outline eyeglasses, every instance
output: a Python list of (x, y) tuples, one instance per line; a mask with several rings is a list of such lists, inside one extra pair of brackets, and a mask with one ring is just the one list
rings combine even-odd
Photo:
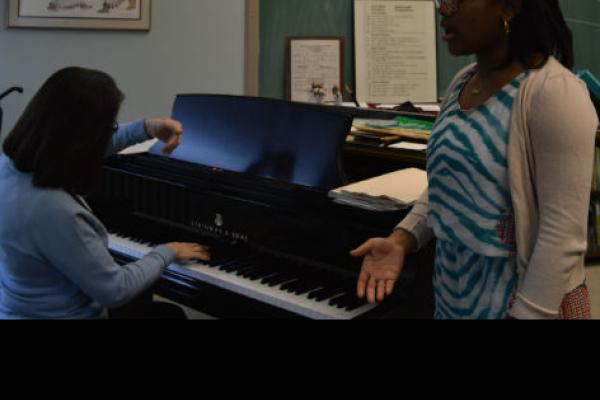
[(459, 9), (462, 3), (462, 0), (434, 0), (436, 8), (438, 9), (440, 13), (446, 16), (450, 16), (456, 13)]

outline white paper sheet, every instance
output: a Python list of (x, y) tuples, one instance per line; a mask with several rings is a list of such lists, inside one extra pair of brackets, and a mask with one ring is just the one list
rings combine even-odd
[(427, 173), (419, 169), (412, 168), (399, 171), (364, 181), (331, 191), (328, 195), (335, 201), (344, 204), (366, 209), (378, 211), (392, 211), (402, 209), (412, 205), (417, 201), (428, 186)]
[(400, 149), (418, 151), (426, 151), (427, 149), (427, 144), (423, 144), (410, 142), (399, 142), (388, 146), (389, 148)]
[(383, 104), (399, 104), (406, 101), (419, 102), (437, 102), (437, 54), (435, 9), (433, 1), (421, 0), (355, 0), (355, 25), (357, 97), (359, 102)]

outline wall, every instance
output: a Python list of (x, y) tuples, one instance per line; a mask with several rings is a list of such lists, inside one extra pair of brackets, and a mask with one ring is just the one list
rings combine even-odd
[[(340, 36), (345, 38), (345, 84), (351, 88), (355, 87), (354, 69), (355, 65), (353, 22), (354, 17), (353, 0), (321, 0), (317, 1), (295, 0), (260, 0), (260, 94), (266, 97), (285, 98), (285, 74), (287, 38), (291, 36)], [(469, 63), (470, 59), (465, 57), (457, 58), (450, 55), (445, 44), (441, 40), (442, 31), (438, 29), (438, 93), (442, 96), (448, 84), (458, 69)]]
[[(260, 0), (260, 94), (267, 97), (283, 98), (285, 94), (285, 61), (287, 41), (288, 36), (345, 36), (345, 79), (350, 88), (354, 86), (353, 0)], [(600, 78), (600, 53), (597, 48), (600, 37), (600, 0), (559, 0), (566, 18), (574, 34), (578, 69), (589, 69)], [(438, 28), (438, 94), (442, 96), (455, 73), (463, 66), (472, 61), (466, 57), (457, 58), (450, 55), (445, 44), (441, 39), (442, 30)]]
[(578, 69), (590, 69), (596, 76), (600, 78), (600, 53), (598, 50), (598, 42), (600, 39), (600, 0), (559, 0), (567, 21), (573, 32), (575, 41), (576, 61)]
[(22, 85), (26, 91), (24, 96), (11, 96), (2, 102), (4, 112), (3, 137), (10, 130), (32, 96), (50, 74), (65, 66), (76, 65), (103, 70), (111, 74), (127, 96), (120, 115), (120, 121), (146, 116), (169, 115), (175, 94), (183, 92), (244, 94), (244, 0), (154, 0), (152, 6), (152, 28), (150, 32), (41, 30), (7, 28), (8, 1), (2, 1), (0, 11), (0, 92), (13, 85)]

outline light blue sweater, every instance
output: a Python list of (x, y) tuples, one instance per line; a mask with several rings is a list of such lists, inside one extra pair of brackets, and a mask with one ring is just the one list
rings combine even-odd
[[(106, 308), (126, 304), (147, 289), (160, 277), (166, 266), (174, 261), (175, 253), (166, 246), (159, 247), (138, 262), (122, 267), (116, 264), (108, 251), (108, 234), (101, 222), (85, 207), (81, 205), (70, 195), (62, 190), (38, 188), (32, 185), (32, 176), (18, 171), (10, 159), (3, 155), (0, 158), (0, 319), (93, 319), (106, 317)], [(142, 120), (121, 127), (114, 137), (108, 153), (115, 153), (129, 146), (147, 140)]]

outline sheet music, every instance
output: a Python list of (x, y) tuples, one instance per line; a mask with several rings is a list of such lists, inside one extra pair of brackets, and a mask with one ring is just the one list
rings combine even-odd
[(425, 0), (355, 0), (355, 21), (357, 97), (359, 102), (399, 104), (406, 101), (419, 102), (437, 102), (437, 66), (435, 9), (433, 1)]
[(157, 142), (158, 144), (158, 139), (153, 139), (127, 148), (120, 152), (119, 154), (125, 155), (130, 154), (134, 154), (147, 153)]

